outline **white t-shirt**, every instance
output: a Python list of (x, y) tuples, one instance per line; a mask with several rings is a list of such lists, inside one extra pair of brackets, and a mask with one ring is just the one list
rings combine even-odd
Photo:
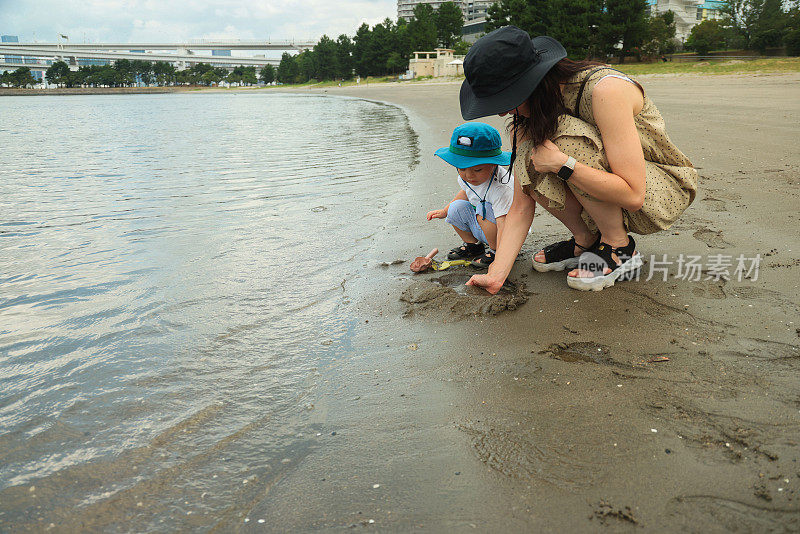
[(509, 176), (508, 170), (504, 167), (498, 165), (497, 173), (493, 178), (478, 186), (468, 184), (459, 176), (457, 178), (459, 185), (465, 192), (469, 201), (476, 209), (480, 210), (481, 202), (485, 198), (486, 202), (490, 203), (495, 217), (505, 216), (508, 212), (513, 201), (514, 183), (513, 174)]

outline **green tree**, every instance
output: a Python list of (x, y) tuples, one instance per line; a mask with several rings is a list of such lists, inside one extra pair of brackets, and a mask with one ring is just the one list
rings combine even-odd
[(408, 62), (402, 58), (398, 52), (392, 52), (387, 59), (386, 68), (389, 72), (395, 74), (404, 71), (408, 65)]
[(460, 37), (464, 21), (463, 15), (461, 10), (453, 1), (448, 1), (441, 4), (434, 14), (434, 23), (436, 27), (438, 40), (440, 45), (446, 48), (451, 48)]
[(232, 84), (236, 83), (243, 84), (244, 71), (244, 67), (240, 65), (241, 66), (234, 67), (231, 72), (226, 74), (225, 79), (228, 83)]
[(469, 43), (463, 40), (458, 40), (454, 45), (454, 53), (457, 55), (466, 55), (470, 47)]
[(395, 47), (394, 51), (398, 52), (405, 61), (408, 61), (411, 56), (413, 51), (410, 32), (408, 22), (404, 19), (400, 18), (395, 27), (396, 37), (394, 45)]
[(502, 0), (492, 5), (487, 11), (487, 20), (485, 28), (486, 33), (506, 25), (514, 25), (526, 31), (532, 36), (545, 35), (552, 26), (551, 14), (557, 11), (552, 3), (547, 0)]
[(256, 66), (249, 66), (244, 68), (243, 77), (243, 82), (247, 85), (252, 85), (257, 83), (258, 79), (256, 73)]
[(800, 7), (795, 6), (788, 14), (786, 32), (784, 36), (784, 43), (786, 47), (787, 54), (791, 56), (800, 56)]
[(304, 83), (317, 78), (318, 74), (318, 65), (316, 56), (313, 50), (305, 50), (296, 56), (296, 60), (298, 67), (298, 73), (294, 81), (296, 83)]
[(353, 71), (353, 59), (352, 55), (353, 51), (353, 42), (347, 35), (343, 34), (338, 37), (336, 44), (336, 54), (338, 71), (336, 76), (342, 79), (348, 79), (352, 77)]
[(647, 21), (647, 33), (648, 37), (642, 45), (642, 52), (644, 56), (650, 58), (659, 57), (664, 54), (674, 53), (675, 47), (675, 34), (676, 30), (673, 12), (668, 10), (664, 13), (649, 17)]
[(370, 68), (369, 59), (369, 49), (371, 48), (372, 32), (368, 25), (364, 22), (358, 29), (354, 37), (353, 56), (353, 61), (356, 72), (359, 76), (364, 77), (369, 75)]
[(647, 27), (645, 15), (647, 8), (646, 0), (606, 0), (604, 12), (599, 30), (607, 52), (616, 54), (622, 63), (627, 56), (636, 54), (645, 39)]
[(136, 81), (140, 81), (148, 85), (149, 85), (152, 80), (152, 62), (137, 59), (130, 62), (131, 70), (131, 74), (135, 82)]
[(316, 69), (316, 77), (320, 80), (333, 80), (338, 76), (340, 69), (338, 64), (337, 43), (326, 35), (323, 35), (313, 49)]
[(13, 71), (7, 79), (7, 83), (9, 83), (15, 87), (26, 87), (29, 85), (33, 85), (36, 83), (36, 79), (32, 75), (29, 67), (19, 67)]
[(368, 67), (367, 71), (369, 75), (376, 76), (388, 73), (387, 63), (392, 52), (395, 51), (396, 28), (393, 22), (388, 18), (383, 22), (375, 25), (372, 29), (372, 34), (367, 47), (363, 58)]
[(765, 54), (767, 48), (776, 48), (782, 46), (784, 31), (789, 18), (782, 8), (781, 0), (764, 0), (760, 12), (753, 29), (751, 46), (762, 54)]
[(557, 39), (566, 49), (569, 57), (573, 59), (580, 59), (599, 56), (604, 48), (598, 29), (603, 23), (603, 7), (602, 0), (555, 0), (553, 9), (549, 14), (549, 28), (544, 34), (549, 35)]
[(268, 64), (264, 66), (261, 70), (259, 74), (259, 79), (266, 84), (270, 84), (275, 81), (276, 75), (276, 70), (273, 66)]
[(175, 68), (171, 63), (164, 61), (158, 61), (153, 64), (153, 73), (157, 84), (162, 85), (166, 85), (175, 82), (176, 71)]
[(745, 48), (750, 49), (753, 32), (760, 16), (764, 0), (726, 0), (720, 11), (729, 19), (730, 23), (734, 30), (742, 39), (742, 44)]
[(606, 24), (607, 14), (604, 10), (603, 0), (501, 0), (491, 6), (487, 13), (486, 32), (491, 31), (505, 25), (512, 24), (528, 32), (531, 36), (548, 35), (556, 39), (563, 44), (571, 58), (581, 58), (600, 55), (601, 51), (611, 50), (622, 38), (622, 29), (615, 26), (616, 32), (612, 35), (605, 35), (614, 41), (609, 44), (602, 41), (603, 34), (598, 30)]
[(217, 84), (224, 78), (214, 69), (210, 69), (205, 72), (200, 78), (203, 83), (208, 86), (213, 84)]
[(122, 85), (127, 86), (133, 83), (135, 74), (134, 73), (133, 66), (130, 60), (124, 59), (115, 60), (114, 68), (116, 75), (115, 85)]
[(285, 51), (282, 55), (281, 61), (276, 73), (278, 82), (286, 84), (287, 83), (293, 83), (299, 72), (297, 62), (294, 56)]
[(56, 61), (45, 71), (45, 77), (48, 83), (60, 85), (65, 83), (64, 79), (68, 74), (70, 70), (68, 64), (63, 61)]
[(724, 48), (726, 37), (726, 30), (722, 22), (718, 20), (705, 20), (693, 27), (688, 38), (685, 43), (685, 47), (696, 52), (700, 55), (706, 55), (710, 51)]
[(428, 4), (417, 4), (413, 9), (414, 17), (408, 24), (408, 29), (412, 51), (430, 51), (437, 47), (438, 41), (438, 37), (433, 8)]

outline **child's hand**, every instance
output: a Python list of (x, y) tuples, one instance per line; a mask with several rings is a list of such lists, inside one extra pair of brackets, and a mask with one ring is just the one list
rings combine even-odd
[(447, 211), (443, 209), (438, 209), (440, 210), (433, 210), (428, 212), (425, 218), (429, 221), (433, 219), (439, 219), (446, 218), (447, 214)]

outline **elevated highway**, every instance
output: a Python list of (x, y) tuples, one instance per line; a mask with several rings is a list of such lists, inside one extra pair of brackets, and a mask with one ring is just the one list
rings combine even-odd
[(194, 40), (181, 43), (71, 43), (67, 42), (57, 43), (13, 43), (14, 45), (29, 48), (43, 48), (47, 49), (61, 47), (78, 50), (204, 50), (296, 50), (300, 51), (313, 48), (316, 43), (309, 41), (296, 41), (292, 40), (274, 41), (252, 40)]
[[(122, 59), (132, 60), (159, 61), (166, 61), (174, 64), (179, 68), (184, 68), (200, 62), (214, 65), (227, 67), (240, 65), (262, 67), (268, 64), (276, 66), (280, 63), (279, 59), (242, 56), (224, 56), (196, 55), (185, 49), (176, 49), (176, 53), (156, 52), (130, 52), (130, 50), (143, 50), (130, 44), (124, 46), (125, 51), (98, 50), (94, 49), (90, 50), (74, 47), (70, 45), (42, 45), (32, 46), (25, 44), (17, 44), (1, 43), (0, 48), (0, 56), (22, 56), (26, 58), (36, 58), (46, 66), (47, 60), (62, 60), (73, 66), (78, 65), (78, 59), (95, 59), (111, 61)], [(34, 63), (15, 63), (7, 62), (3, 64), (15, 68), (26, 66), (33, 68), (38, 65)]]

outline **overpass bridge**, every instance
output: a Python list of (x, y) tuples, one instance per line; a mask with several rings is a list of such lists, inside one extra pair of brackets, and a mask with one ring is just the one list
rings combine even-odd
[(309, 41), (281, 40), (192, 40), (181, 43), (71, 43), (67, 42), (47, 43), (12, 43), (12, 44), (30, 48), (53, 48), (62, 47), (79, 50), (204, 50), (295, 50), (300, 51), (313, 48), (316, 43)]
[[(279, 66), (280, 60), (267, 57), (196, 55), (193, 50), (293, 50), (300, 51), (312, 48), (316, 44), (309, 41), (277, 41), (203, 40), (183, 43), (84, 43), (77, 44), (65, 43), (0, 43), (0, 69), (15, 69), (24, 65), (34, 70), (45, 70), (54, 61), (61, 60), (67, 62), (73, 69), (77, 69), (80, 60), (100, 60), (112, 62), (120, 59), (170, 62), (180, 70), (201, 62), (231, 68), (240, 65), (262, 67), (268, 65)], [(17, 61), (10, 61), (8, 56), (20, 56)]]

